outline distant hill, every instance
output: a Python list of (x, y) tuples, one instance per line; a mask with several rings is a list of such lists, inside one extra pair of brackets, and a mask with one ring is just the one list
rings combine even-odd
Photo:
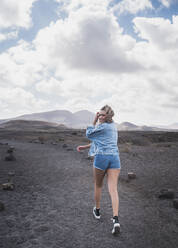
[[(91, 125), (94, 119), (95, 115), (95, 114), (87, 110), (83, 110), (73, 113), (67, 110), (56, 110), (52, 111), (44, 112), (22, 115), (14, 118), (0, 120), (0, 127), (3, 128), (8, 127), (8, 125), (11, 125), (11, 129), (14, 124), (16, 127), (17, 123), (15, 122), (8, 122), (11, 121), (19, 120), (34, 121), (38, 121), (38, 123), (24, 123), (21, 122), (17, 124), (22, 126), (22, 129), (26, 124), (26, 129), (28, 124), (29, 125), (33, 125), (32, 124), (39, 127), (40, 125), (44, 127), (47, 126), (51, 127), (51, 124), (54, 128), (54, 125), (61, 125), (65, 127), (72, 128), (85, 128), (89, 125)], [(151, 126), (139, 126), (134, 124), (130, 122), (123, 122), (119, 124), (117, 123), (116, 123), (118, 130), (125, 131), (167, 131), (171, 130), (178, 131), (178, 123), (174, 123), (174, 124), (167, 126), (157, 126), (159, 127)], [(6, 126), (3, 124), (7, 123)]]
[(174, 123), (171, 125), (169, 125), (169, 128), (176, 129), (178, 129), (178, 123)]
[(147, 126), (146, 125), (142, 126), (138, 126), (132, 123), (128, 122), (122, 122), (121, 124), (117, 124), (117, 126), (118, 130), (123, 131), (169, 131), (169, 128), (163, 128)]
[(122, 123), (117, 125), (119, 131), (120, 130), (124, 130), (122, 131), (127, 130), (137, 130), (138, 128), (139, 127), (134, 124), (129, 122), (122, 122)]
[(178, 123), (174, 123), (170, 125), (160, 125), (157, 127), (161, 128), (172, 129), (177, 129), (178, 131)]
[(95, 114), (89, 111), (85, 110), (83, 110), (73, 113), (69, 111), (65, 110), (54, 110), (56, 111), (52, 111), (37, 113), (22, 115), (11, 119), (1, 120), (0, 119), (0, 123), (4, 123), (11, 120), (21, 120), (40, 121), (54, 123), (65, 125), (66, 127), (75, 128), (86, 128), (86, 126), (91, 124), (94, 118)]
[(50, 122), (54, 123), (63, 124), (67, 124), (71, 122), (75, 122), (76, 121), (75, 118), (71, 112), (66, 110), (54, 110), (56, 111), (52, 111), (36, 113), (24, 115), (14, 118), (16, 120), (20, 120), (18, 119), (25, 120), (34, 120)]
[(48, 130), (66, 129), (66, 126), (62, 125), (62, 124), (60, 125), (56, 123), (46, 122), (42, 121), (38, 121), (22, 120), (11, 120), (0, 124), (0, 128), (11, 130), (17, 130), (15, 131), (22, 130), (26, 130), (24, 131), (31, 130), (37, 130), (39, 131), (46, 130), (50, 131)]

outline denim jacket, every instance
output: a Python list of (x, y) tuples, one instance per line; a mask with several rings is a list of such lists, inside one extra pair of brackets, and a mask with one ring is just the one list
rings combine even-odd
[(96, 126), (91, 126), (87, 127), (86, 134), (87, 138), (91, 140), (92, 141), (91, 146), (89, 152), (89, 156), (93, 156), (97, 154), (118, 154), (118, 145), (117, 147), (118, 134), (117, 129), (115, 123), (111, 122), (113, 123), (102, 123)]

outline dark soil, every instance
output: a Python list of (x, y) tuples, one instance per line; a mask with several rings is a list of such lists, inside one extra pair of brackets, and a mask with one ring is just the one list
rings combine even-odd
[[(0, 247), (5, 248), (90, 248), (110, 248), (117, 247), (124, 248), (129, 247), (136, 248), (178, 248), (178, 209), (174, 208), (172, 199), (159, 199), (159, 194), (162, 189), (172, 189), (175, 193), (175, 198), (178, 198), (178, 135), (169, 133), (139, 132), (126, 132), (120, 133), (120, 141), (119, 145), (122, 168), (119, 182), (120, 212), (121, 233), (117, 238), (111, 234), (112, 226), (112, 209), (105, 178), (101, 204), (102, 217), (100, 221), (95, 220), (92, 215), (93, 202), (93, 190), (92, 161), (88, 158), (87, 151), (79, 153), (75, 150), (77, 146), (88, 142), (85, 137), (84, 131), (75, 130), (62, 131), (57, 133), (41, 132), (19, 132), (4, 130), (0, 132), (0, 184), (7, 183), (9, 171), (15, 173), (12, 179), (16, 189), (9, 191), (0, 189), (0, 202), (4, 203), (5, 209), (0, 212)], [(4, 159), (7, 154), (7, 150), (12, 144), (15, 149), (13, 153), (16, 159), (15, 161), (5, 161)], [(127, 173), (133, 171), (136, 175), (136, 179), (128, 180)]]

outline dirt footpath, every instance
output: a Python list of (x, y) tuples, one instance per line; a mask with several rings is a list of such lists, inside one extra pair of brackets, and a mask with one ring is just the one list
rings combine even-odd
[[(173, 207), (172, 200), (160, 200), (157, 195), (161, 188), (172, 188), (175, 192), (177, 198), (178, 196), (178, 146), (165, 147), (143, 146), (132, 146), (131, 150), (126, 150), (121, 146), (120, 152), (122, 167), (119, 184), (121, 233), (118, 237), (114, 237), (111, 233), (112, 227), (112, 208), (105, 180), (105, 182), (102, 194), (101, 209), (102, 218), (98, 221), (94, 219), (92, 215), (93, 201), (93, 192), (92, 161), (87, 159), (87, 152), (79, 153), (75, 150), (77, 145), (68, 144), (65, 148), (59, 144), (55, 145), (47, 144), (37, 144), (26, 142), (2, 140), (0, 147), (0, 183), (6, 182), (8, 177), (7, 175), (10, 170), (16, 173), (13, 179), (16, 188), (12, 191), (0, 190), (0, 202), (4, 202), (5, 210), (0, 212), (0, 247), (5, 248), (91, 248), (111, 248), (115, 247), (124, 248), (128, 247), (137, 248), (178, 248), (178, 210)], [(8, 145), (3, 145), (7, 142), (15, 147), (14, 155), (17, 161), (3, 161)], [(136, 179), (128, 181), (127, 174), (130, 170), (136, 173)]]

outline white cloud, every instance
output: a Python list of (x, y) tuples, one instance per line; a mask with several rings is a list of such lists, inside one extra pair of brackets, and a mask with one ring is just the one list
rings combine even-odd
[(131, 72), (135, 70), (138, 70), (142, 67), (138, 63), (129, 56), (128, 52), (135, 44), (135, 40), (127, 35), (123, 35), (122, 31), (113, 15), (109, 13), (95, 12), (94, 13), (89, 10), (84, 9), (80, 9), (77, 11), (71, 13), (67, 19), (63, 20), (59, 20), (55, 23), (51, 23), (50, 27), (45, 28), (39, 32), (34, 42), (34, 44), (38, 50), (45, 51), (47, 58), (52, 60), (56, 59), (55, 63), (63, 63), (73, 69), (84, 70), (96, 72), (109, 72), (113, 73), (126, 72)]
[(109, 9), (105, 0), (100, 8), (96, 6), (94, 12), (91, 8), (102, 1), (86, 1), (84, 6), (83, 1), (77, 1), (68, 1), (65, 7), (69, 14), (64, 18), (51, 23), (48, 27), (41, 29), (32, 43), (21, 40), (18, 44), (0, 55), (0, 85), (1, 118), (11, 116), (33, 112), (61, 109), (67, 109), (73, 111), (84, 109), (96, 112), (102, 105), (109, 104), (113, 107), (116, 113), (115, 120), (119, 122), (124, 121), (129, 121), (142, 124), (146, 124), (176, 121), (178, 114), (171, 110), (169, 106), (177, 106), (177, 97), (178, 93), (177, 78), (178, 59), (175, 55), (177, 51), (177, 15), (171, 22), (162, 18), (134, 18), (135, 29), (143, 40), (138, 42), (130, 36), (124, 34), (115, 17)]
[(135, 29), (138, 33), (138, 34), (141, 38), (149, 40), (150, 43), (156, 45), (157, 45), (158, 50), (159, 48), (171, 50), (174, 49), (178, 49), (178, 16), (173, 16), (172, 19), (172, 24), (169, 19), (159, 18), (152, 18), (136, 17), (133, 21), (135, 25)]
[(138, 17), (133, 20), (136, 29), (141, 38), (145, 39), (148, 41), (137, 42), (137, 44), (132, 51), (132, 55), (137, 57), (137, 59), (150, 69), (146, 71), (142, 74), (147, 82), (145, 86), (144, 97), (142, 104), (147, 110), (148, 115), (153, 117), (156, 124), (159, 120), (164, 119), (164, 111), (170, 120), (176, 121), (178, 116), (174, 116), (175, 111), (173, 110), (173, 106), (177, 106), (177, 98), (178, 92), (177, 79), (178, 75), (177, 71), (178, 61), (177, 57), (175, 55), (178, 50), (178, 45), (177, 41), (178, 39), (177, 16), (174, 16), (172, 22), (163, 18), (144, 18)]
[(87, 8), (89, 10), (94, 12), (99, 10), (100, 11), (106, 11), (106, 10), (108, 6), (111, 1), (112, 0), (84, 0), (86, 1), (80, 0), (56, 0), (60, 5), (59, 11), (61, 11), (62, 10), (68, 12), (66, 13), (71, 13), (72, 11), (76, 11), (81, 8)]
[(2, 105), (1, 106), (1, 114), (2, 118), (15, 117), (15, 115), (20, 115), (24, 113), (30, 113), (34, 111), (34, 108), (37, 112), (38, 111), (42, 110), (48, 106), (48, 102), (44, 100), (35, 98), (33, 94), (21, 88), (17, 87), (13, 88), (9, 87), (0, 87), (0, 97)]
[(28, 28), (32, 25), (31, 14), (31, 9), (34, 2), (38, 0), (25, 0), (21, 1), (13, 0), (1, 0), (0, 5), (0, 10), (1, 14), (0, 15), (0, 28), (19, 27)]
[(20, 41), (18, 45), (9, 49), (8, 51), (1, 54), (0, 55), (0, 84), (3, 85), (11, 85), (20, 86), (24, 87), (28, 85), (29, 86), (36, 82), (36, 81), (41, 79), (41, 72), (44, 68), (42, 64), (39, 62), (41, 58), (38, 56), (37, 52), (35, 52), (32, 46), (26, 42), (22, 41)]
[(7, 40), (14, 39), (16, 39), (18, 35), (18, 31), (11, 31), (13, 32), (5, 33), (0, 33), (0, 42)]
[(6, 36), (4, 34), (0, 33), (0, 42), (4, 41), (5, 39), (6, 41)]
[(152, 4), (150, 0), (141, 0), (143, 1), (137, 0), (123, 0), (116, 5), (114, 5), (113, 9), (120, 14), (127, 12), (132, 13), (130, 14), (135, 14), (139, 12), (139, 11), (143, 11), (147, 9), (151, 9), (153, 8)]
[(53, 94), (54, 95), (60, 95), (58, 96), (62, 95), (63, 91), (62, 87), (61, 86), (61, 82), (53, 77), (51, 77), (48, 81), (43, 80), (36, 84), (36, 86), (35, 86), (37, 91), (41, 93), (43, 93), (49, 95)]
[(166, 7), (169, 8), (172, 2), (172, 0), (159, 0), (160, 3)]

